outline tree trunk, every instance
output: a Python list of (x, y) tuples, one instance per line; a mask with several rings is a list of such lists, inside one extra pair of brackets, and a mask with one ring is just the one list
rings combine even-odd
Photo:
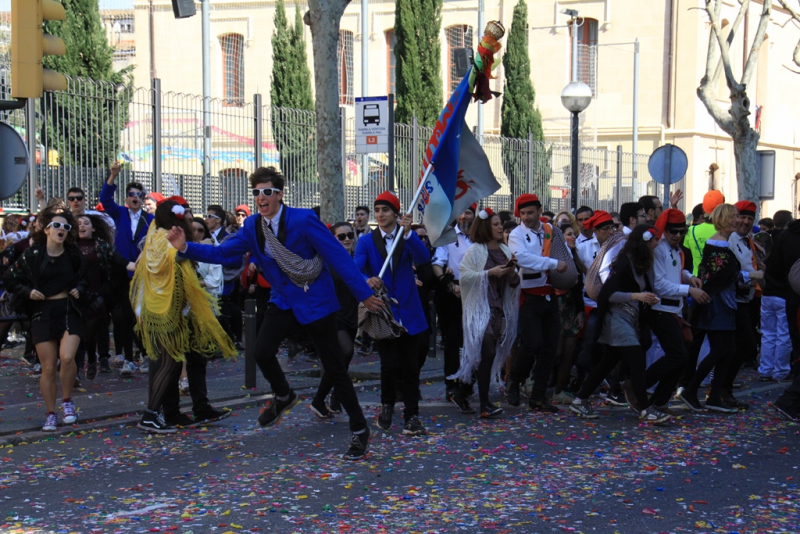
[(759, 185), (757, 175), (757, 147), (760, 135), (750, 126), (749, 115), (750, 102), (745, 90), (731, 92), (731, 104), (730, 113), (735, 131), (733, 136), (737, 178), (738, 194), (738, 199), (759, 202)]
[(311, 27), (314, 68), (317, 153), (321, 215), (323, 222), (333, 222), (344, 220), (344, 190), (340, 135), (342, 126), (339, 111), (339, 84), (337, 67), (340, 20), (350, 0), (309, 0), (309, 11), (303, 20)]

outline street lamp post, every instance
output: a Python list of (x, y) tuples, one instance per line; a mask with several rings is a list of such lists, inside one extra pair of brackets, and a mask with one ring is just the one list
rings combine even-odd
[(586, 84), (578, 81), (572, 81), (562, 91), (561, 98), (563, 106), (572, 113), (571, 122), (571, 206), (573, 214), (577, 212), (578, 206), (578, 190), (579, 186), (578, 182), (579, 154), (579, 113), (583, 111), (591, 104), (592, 94), (590, 87)]

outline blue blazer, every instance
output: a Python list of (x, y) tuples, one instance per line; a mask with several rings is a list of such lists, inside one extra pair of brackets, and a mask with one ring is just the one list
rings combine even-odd
[[(99, 199), (103, 206), (104, 211), (114, 220), (116, 225), (115, 246), (122, 256), (129, 261), (136, 261), (140, 252), (138, 246), (141, 239), (145, 237), (154, 216), (143, 211), (136, 231), (132, 236), (130, 213), (128, 208), (115, 203), (113, 196), (117, 189), (117, 184), (111, 185), (104, 183)], [(128, 273), (130, 278), (133, 273)]]
[[(394, 317), (401, 322), (411, 336), (426, 331), (428, 326), (419, 296), (412, 264), (421, 265), (430, 262), (430, 255), (427, 248), (413, 231), (408, 239), (402, 237), (403, 228), (399, 228), (396, 234), (400, 240), (392, 257), (392, 267), (387, 268), (382, 279), (390, 297), (398, 301), (391, 304)], [(358, 240), (354, 260), (356, 264), (367, 279), (378, 275), (387, 255), (387, 250), (379, 227), (369, 234), (365, 234)]]
[(311, 259), (318, 253), (324, 261), (323, 269), (317, 279), (310, 284), (307, 292), (293, 283), (288, 276), (281, 270), (276, 261), (264, 253), (265, 238), (261, 228), (261, 215), (255, 214), (247, 218), (239, 231), (218, 246), (189, 243), (183, 256), (196, 261), (218, 264), (225, 264), (251, 251), (251, 261), (255, 261), (271, 285), (271, 302), (283, 310), (292, 310), (300, 324), (308, 324), (338, 311), (340, 307), (329, 268), (332, 267), (345, 282), (358, 301), (363, 301), (374, 294), (359, 272), (345, 248), (341, 246), (312, 210), (293, 208), (283, 205), (278, 237), (285, 247), (305, 259)]

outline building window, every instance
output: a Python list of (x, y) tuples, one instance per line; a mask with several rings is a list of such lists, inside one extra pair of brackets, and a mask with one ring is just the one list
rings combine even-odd
[(345, 30), (339, 30), (338, 57), (338, 64), (340, 104), (345, 105), (354, 105), (353, 80), (353, 32)]
[(473, 48), (473, 28), (468, 25), (455, 25), (447, 27), (445, 31), (446, 35), (448, 54), (447, 87), (449, 94), (453, 93), (460, 83), (461, 78), (457, 76), (455, 58), (456, 49), (463, 48)]
[(244, 40), (242, 35), (238, 34), (228, 34), (220, 37), (220, 41), (222, 52), (223, 84), (224, 105), (229, 106), (242, 106), (244, 103), (244, 69), (243, 54)]
[[(578, 33), (578, 50), (577, 65), (578, 75), (577, 80), (587, 84), (591, 88), (593, 95), (596, 95), (597, 89), (597, 70), (598, 20), (587, 18), (580, 18), (576, 21), (572, 21), (571, 31), (576, 28)], [(570, 40), (570, 51), (571, 62), (576, 60), (572, 56), (572, 41)], [(570, 31), (570, 39), (573, 38)], [(570, 69), (570, 80), (572, 71)], [(572, 69), (572, 62), (569, 67)]]
[(396, 60), (395, 51), (397, 42), (394, 29), (390, 29), (385, 32), (387, 55), (387, 93), (394, 94), (396, 89)]

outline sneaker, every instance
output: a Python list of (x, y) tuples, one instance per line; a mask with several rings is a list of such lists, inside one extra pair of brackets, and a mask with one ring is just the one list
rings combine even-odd
[(273, 400), (271, 404), (262, 410), (258, 418), (258, 423), (262, 428), (277, 425), (280, 421), (283, 415), (293, 407), (300, 402), (300, 397), (291, 389), (287, 400), (281, 400), (276, 397)]
[(652, 423), (657, 425), (662, 424), (670, 420), (672, 416), (659, 410), (655, 406), (650, 406), (641, 412), (640, 417), (643, 421)]
[(41, 375), (42, 373), (42, 368), (41, 364), (38, 363), (33, 366), (33, 370), (32, 371), (34, 375)]
[(497, 416), (503, 413), (503, 409), (498, 406), (494, 405), (490, 403), (490, 404), (481, 407), (480, 413), (479, 417), (485, 419), (489, 419)]
[(99, 365), (99, 373), (103, 374), (107, 374), (111, 373), (111, 369), (110, 367), (108, 358), (102, 357), (104, 358), (100, 358), (98, 363)]
[(136, 371), (137, 366), (133, 362), (125, 361), (121, 367), (120, 376), (132, 376)]
[(566, 405), (571, 404), (574, 399), (574, 396), (565, 391), (560, 392), (555, 394), (550, 400), (551, 404), (558, 405)]
[(695, 413), (699, 413), (704, 411), (703, 407), (700, 403), (696, 396), (696, 393), (693, 395), (689, 393), (684, 389), (679, 389), (676, 395), (676, 397), (680, 400), (690, 409)]
[(197, 425), (197, 422), (186, 414), (179, 411), (178, 415), (164, 418), (165, 421), (168, 426), (173, 426), (179, 428), (191, 428)]
[(772, 377), (768, 376), (759, 376), (758, 381), (761, 382), (770, 382), (773, 380)]
[(599, 417), (594, 411), (592, 404), (588, 400), (582, 400), (576, 397), (569, 406), (570, 410), (574, 413), (583, 418), (590, 419), (596, 419)]
[(89, 380), (94, 380), (97, 374), (98, 370), (98, 366), (97, 362), (93, 363), (87, 364), (86, 377)]
[(796, 422), (800, 421), (800, 413), (795, 409), (789, 406), (780, 403), (780, 400), (776, 401), (777, 402), (772, 403), (772, 407), (785, 418), (791, 421)]
[(516, 407), (521, 405), (520, 397), (520, 383), (512, 380), (508, 382), (508, 385), (506, 391), (506, 402), (511, 406)]
[(732, 393), (723, 392), (721, 395), (721, 400), (727, 405), (732, 408), (739, 410), (746, 410), (749, 408), (749, 404), (744, 402), (739, 401)]
[(706, 399), (705, 405), (705, 409), (721, 413), (727, 413), (732, 414), (738, 412), (738, 409), (730, 406), (719, 396), (714, 396)]
[(420, 421), (418, 416), (409, 416), (405, 421), (403, 431), (402, 433), (405, 435), (414, 436), (426, 434), (426, 430)]
[(122, 354), (118, 354), (113, 357), (111, 364), (112, 367), (122, 367), (126, 361), (124, 355)]
[(547, 413), (557, 413), (561, 410), (550, 403), (545, 399), (536, 399), (538, 400), (531, 399), (529, 402), (529, 408), (531, 411), (535, 411)]
[(458, 389), (457, 387), (448, 387), (446, 390), (446, 402), (452, 402), (453, 400), (453, 396), (457, 393)]
[(49, 432), (53, 432), (57, 430), (57, 417), (55, 413), (47, 413), (46, 420), (42, 427), (42, 431)]
[(331, 412), (335, 414), (341, 414), (343, 410), (340, 400), (338, 396), (335, 392), (330, 395), (329, 405), (328, 407)]
[(164, 434), (177, 432), (177, 429), (173, 426), (167, 424), (163, 416), (160, 412), (153, 412), (146, 410), (137, 426), (140, 429), (152, 433), (159, 433)]
[(669, 407), (669, 404), (665, 404), (663, 405), (654, 405), (654, 406), (658, 411), (669, 415), (673, 417), (678, 417), (679, 414), (673, 410)]
[(63, 414), (63, 420), (64, 424), (70, 425), (75, 423), (77, 419), (77, 413), (76, 408), (74, 402), (70, 400), (62, 402), (61, 406)]
[(189, 386), (188, 377), (185, 377), (180, 379), (179, 384), (179, 389), (181, 394), (185, 395), (189, 393)]
[(233, 412), (228, 408), (218, 409), (211, 407), (202, 412), (194, 414), (194, 420), (198, 425), (203, 425), (223, 420), (231, 416)]
[(394, 410), (394, 405), (388, 404), (382, 404), (381, 410), (379, 415), (377, 421), (378, 426), (385, 431), (389, 431), (391, 429)]
[(462, 414), (474, 414), (476, 411), (470, 404), (466, 397), (463, 396), (460, 392), (456, 392), (452, 397), (452, 402), (458, 407)]
[(607, 394), (605, 399), (608, 404), (619, 407), (627, 407), (630, 406), (624, 393), (622, 392), (609, 391)]
[(144, 357), (141, 362), (138, 366), (138, 372), (143, 374), (149, 372), (149, 359), (146, 357)]
[(74, 386), (72, 386), (76, 389), (78, 389), (82, 387), (82, 383), (80, 375), (80, 373), (77, 373), (74, 380)]
[(324, 402), (317, 404), (316, 400), (309, 404), (309, 408), (315, 416), (316, 415), (319, 419), (329, 419), (335, 416), (325, 404)]
[(352, 461), (358, 461), (363, 459), (366, 455), (369, 449), (371, 433), (368, 426), (364, 432), (356, 434), (357, 433), (352, 434), (349, 450), (343, 455), (344, 459)]

